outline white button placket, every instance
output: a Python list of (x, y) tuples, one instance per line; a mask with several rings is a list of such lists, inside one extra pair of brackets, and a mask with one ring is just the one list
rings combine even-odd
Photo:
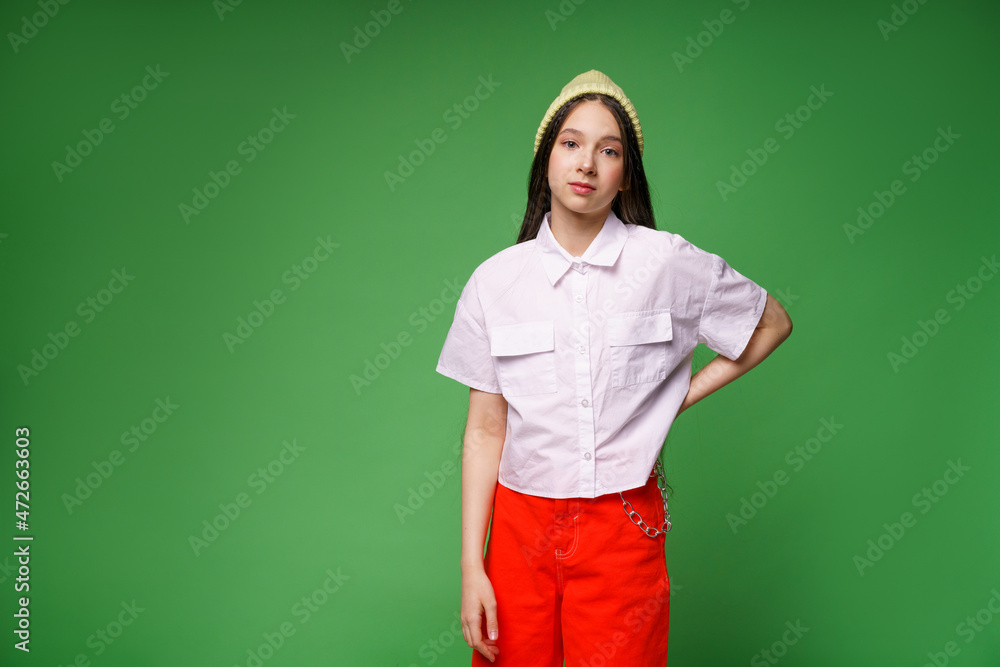
[(569, 274), (572, 297), (573, 322), (575, 354), (575, 371), (578, 436), (578, 455), (580, 475), (579, 496), (584, 497), (593, 497), (596, 491), (596, 467), (594, 418), (592, 401), (591, 364), (591, 348), (588, 304), (587, 300), (588, 266), (578, 261), (574, 261), (573, 270)]

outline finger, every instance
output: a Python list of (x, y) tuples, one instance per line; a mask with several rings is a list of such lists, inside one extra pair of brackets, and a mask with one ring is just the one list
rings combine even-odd
[(496, 641), (487, 637), (483, 637), (482, 632), (482, 624), (483, 620), (481, 617), (478, 623), (471, 624), (471, 628), (473, 632), (474, 640), (473, 648), (477, 650), (487, 659), (494, 663), (500, 648), (496, 645)]
[(483, 644), (481, 626), (481, 616), (477, 614), (477, 615), (470, 619), (468, 627), (469, 635), (469, 645), (473, 648), (477, 648)]
[(496, 653), (491, 651), (488, 647), (484, 649), (479, 649), (480, 653), (487, 659), (491, 662), (495, 662), (496, 657)]
[(486, 613), (486, 625), (487, 637), (492, 640), (498, 639), (498, 633), (497, 606), (494, 598), (484, 604), (484, 608)]
[(492, 662), (495, 658), (495, 655), (498, 651), (498, 649), (483, 642), (479, 642), (474, 648), (476, 650)]

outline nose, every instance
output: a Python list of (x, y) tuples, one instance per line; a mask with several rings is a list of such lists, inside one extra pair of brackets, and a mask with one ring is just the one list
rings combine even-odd
[(579, 163), (579, 169), (586, 173), (592, 173), (594, 170), (594, 166), (595, 162), (592, 156), (588, 153), (584, 151), (581, 151), (581, 155)]

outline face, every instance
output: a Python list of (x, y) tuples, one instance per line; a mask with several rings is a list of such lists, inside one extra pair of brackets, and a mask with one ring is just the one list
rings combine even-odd
[(610, 110), (598, 100), (579, 103), (565, 119), (556, 138), (550, 155), (547, 174), (551, 195), (553, 216), (606, 218), (614, 198), (623, 187), (624, 165), (624, 147), (618, 125)]

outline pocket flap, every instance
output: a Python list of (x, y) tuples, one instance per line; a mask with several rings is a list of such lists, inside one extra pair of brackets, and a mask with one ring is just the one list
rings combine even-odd
[(609, 318), (608, 325), (608, 338), (610, 346), (624, 346), (667, 341), (672, 339), (672, 327), (669, 309), (659, 310), (630, 312), (617, 314)]
[(490, 337), (490, 347), (492, 356), (502, 356), (526, 354), (554, 350), (554, 329), (552, 320), (520, 323), (493, 327)]

